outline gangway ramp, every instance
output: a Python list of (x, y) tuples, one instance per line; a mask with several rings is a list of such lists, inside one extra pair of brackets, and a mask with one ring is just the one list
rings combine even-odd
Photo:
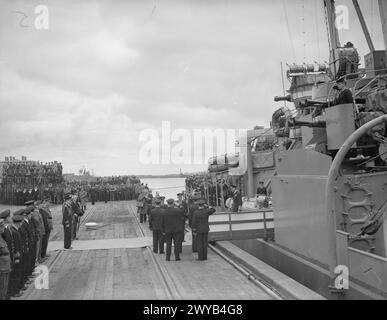
[(252, 239), (261, 238), (266, 240), (274, 238), (274, 218), (273, 211), (268, 209), (260, 210), (247, 210), (236, 213), (229, 211), (217, 212), (209, 217), (209, 221), (210, 231), (208, 237), (209, 241), (234, 240)]

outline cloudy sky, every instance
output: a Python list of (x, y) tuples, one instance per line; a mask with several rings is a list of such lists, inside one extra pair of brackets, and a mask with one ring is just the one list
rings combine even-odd
[[(65, 172), (76, 172), (84, 166), (99, 175), (176, 173), (180, 168), (189, 172), (204, 169), (206, 165), (143, 164), (138, 157), (145, 144), (138, 139), (142, 131), (152, 129), (160, 132), (162, 120), (170, 121), (172, 130), (183, 128), (189, 130), (209, 128), (234, 129), (251, 128), (256, 125), (268, 126), (273, 111), (280, 107), (273, 102), (274, 96), (282, 93), (280, 63), (328, 61), (328, 45), (322, 5), (322, 0), (257, 0), (253, 1), (199, 0), (76, 1), (72, 0), (10, 1), (0, 0), (0, 157), (12, 155), (18, 158), (23, 155), (31, 159), (46, 161), (58, 160), (63, 163)], [(376, 49), (384, 49), (377, 0), (360, 0)], [(342, 44), (351, 39), (363, 57), (368, 50), (350, 1), (344, 0), (336, 3), (349, 5), (350, 13), (349, 30), (340, 31)], [(50, 20), (47, 31), (36, 29), (35, 20), (39, 15), (34, 10), (38, 4), (47, 5)]]

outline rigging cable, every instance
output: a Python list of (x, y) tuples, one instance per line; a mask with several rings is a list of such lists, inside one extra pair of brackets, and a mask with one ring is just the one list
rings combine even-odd
[(305, 64), (306, 56), (306, 41), (305, 22), (305, 0), (302, 0), (302, 26), (303, 44), (303, 61)]

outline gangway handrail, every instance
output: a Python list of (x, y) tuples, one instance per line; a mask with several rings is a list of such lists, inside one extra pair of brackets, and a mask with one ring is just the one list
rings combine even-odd
[(250, 213), (269, 212), (273, 212), (273, 209), (253, 209), (249, 210), (244, 210), (236, 212), (230, 211), (217, 211), (212, 215), (225, 214), (234, 214), (238, 215), (239, 214)]
[[(233, 226), (236, 226), (242, 224), (248, 224), (263, 223), (263, 228), (257, 228), (246, 229), (246, 231), (251, 230), (259, 230), (263, 231), (263, 239), (267, 242), (269, 235), (268, 229), (273, 229), (270, 227), (268, 227), (268, 223), (274, 221), (274, 217), (268, 217), (266, 213), (274, 211), (270, 209), (258, 209), (256, 210), (251, 210), (236, 212), (229, 211), (219, 212), (213, 213), (212, 217), (221, 216), (225, 217), (221, 220), (216, 219), (212, 222), (210, 216), (209, 225), (212, 226), (227, 226), (226, 230), (220, 231), (213, 230), (214, 234), (223, 233), (228, 234), (228, 239), (231, 240), (234, 238), (234, 232), (240, 232), (244, 229), (238, 229), (234, 230)], [(256, 214), (260, 216), (254, 217), (246, 218), (245, 214)], [(239, 215), (241, 219), (237, 219)]]

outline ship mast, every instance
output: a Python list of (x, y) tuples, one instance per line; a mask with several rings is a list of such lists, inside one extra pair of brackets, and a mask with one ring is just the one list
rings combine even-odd
[(329, 44), (331, 52), (331, 59), (330, 63), (333, 67), (334, 69), (334, 73), (335, 75), (337, 71), (336, 68), (336, 49), (340, 47), (340, 44), (338, 32), (336, 25), (335, 0), (324, 0), (324, 4), (327, 23), (329, 39)]
[(338, 32), (336, 25), (335, 0), (324, 0), (324, 4), (326, 12), (326, 16), (327, 20), (329, 35), (329, 40), (330, 46), (332, 51), (340, 47), (340, 44)]

